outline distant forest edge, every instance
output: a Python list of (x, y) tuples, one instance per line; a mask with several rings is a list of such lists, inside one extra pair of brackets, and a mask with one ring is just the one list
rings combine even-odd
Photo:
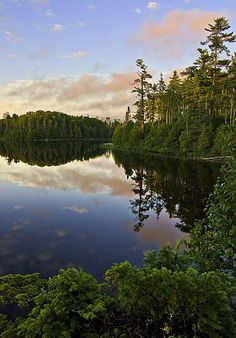
[(213, 24), (209, 24), (205, 29), (208, 33), (206, 40), (200, 43), (205, 48), (198, 48), (198, 57), (194, 63), (181, 72), (174, 71), (167, 85), (161, 75), (158, 83), (150, 82), (152, 77), (142, 59), (137, 59), (136, 64), (138, 68), (137, 77), (133, 84), (133, 92), (136, 97), (134, 114), (128, 106), (125, 117), (125, 121), (116, 128), (113, 139), (114, 147), (123, 149), (155, 152), (163, 154), (190, 156), (201, 156), (212, 155), (216, 156), (228, 155), (236, 144), (236, 53), (231, 54), (228, 46), (236, 42), (236, 35), (229, 31), (230, 26), (225, 17), (215, 19)]
[(36, 140), (69, 139), (71, 140), (78, 139), (111, 140), (114, 130), (118, 123), (115, 119), (113, 123), (108, 117), (104, 122), (96, 118), (92, 118), (80, 116), (73, 116), (58, 112), (44, 111), (38, 111), (34, 112), (29, 112), (23, 115), (19, 116), (17, 114), (13, 114), (5, 113), (3, 119), (0, 119), (0, 139), (12, 142)]

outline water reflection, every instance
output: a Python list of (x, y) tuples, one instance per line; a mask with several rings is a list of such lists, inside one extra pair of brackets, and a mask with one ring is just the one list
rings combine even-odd
[(21, 144), (9, 143), (0, 142), (0, 155), (7, 158), (7, 161), (9, 165), (13, 162), (17, 163), (21, 161), (30, 165), (36, 165), (40, 167), (49, 166), (56, 166), (70, 162), (76, 160), (82, 161), (91, 159), (104, 154), (106, 150), (98, 144), (91, 142), (65, 141), (57, 141), (55, 142), (26, 142)]
[(188, 232), (193, 225), (196, 218), (204, 218), (204, 207), (213, 185), (220, 171), (220, 165), (216, 163), (210, 163), (203, 161), (196, 161), (172, 159), (165, 159), (150, 155), (142, 155), (130, 154), (128, 155), (117, 151), (113, 153), (116, 164), (124, 167), (126, 175), (132, 179), (133, 183), (133, 190), (135, 197), (130, 201), (132, 211), (136, 216), (136, 223), (133, 230), (138, 231), (142, 228), (149, 216), (150, 209), (156, 213), (157, 220), (164, 207), (166, 209), (170, 217), (179, 219), (177, 226), (183, 231)]
[[(202, 216), (203, 199), (207, 197), (218, 172), (217, 165), (194, 162), (157, 159), (151, 156), (141, 156), (107, 151), (99, 146), (87, 145), (74, 142), (27, 144), (19, 147), (0, 144), (0, 207), (0, 274), (13, 273), (28, 273), (40, 271), (44, 277), (55, 274), (59, 268), (69, 266), (81, 266), (98, 277), (113, 263), (128, 259), (134, 264), (141, 264), (144, 250), (157, 249), (161, 244), (169, 242), (173, 245), (182, 234), (180, 230), (187, 231), (195, 218)], [(175, 225), (177, 221), (181, 225), (179, 230)]]

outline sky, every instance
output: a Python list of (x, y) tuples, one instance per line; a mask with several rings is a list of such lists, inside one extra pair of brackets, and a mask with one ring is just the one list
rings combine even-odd
[[(180, 71), (193, 62), (197, 55), (196, 51), (206, 36), (204, 29), (217, 17), (224, 16), (230, 21), (231, 31), (236, 32), (236, 0), (160, 0), (156, 1), (132, 0), (0, 0), (0, 118), (4, 112), (22, 114), (28, 111), (45, 110), (59, 111), (74, 115), (78, 115), (120, 118), (124, 117), (128, 105), (135, 101), (134, 94), (131, 94), (133, 81), (136, 77), (136, 58), (142, 58), (153, 76), (153, 81), (158, 81), (161, 71), (166, 78), (176, 69)], [(232, 52), (236, 50), (234, 45)]]

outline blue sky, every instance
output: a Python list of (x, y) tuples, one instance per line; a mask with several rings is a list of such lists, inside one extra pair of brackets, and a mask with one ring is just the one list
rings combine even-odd
[(0, 60), (1, 64), (0, 89), (0, 115), (7, 111), (21, 114), (30, 110), (56, 110), (78, 115), (123, 117), (126, 108), (134, 99), (130, 94), (132, 82), (135, 76), (135, 59), (142, 57), (156, 80), (162, 71), (166, 77), (175, 69), (180, 70), (192, 63), (196, 55), (196, 49), (204, 38), (204, 28), (218, 16), (225, 16), (229, 19), (232, 31), (236, 32), (236, 0), (215, 1), (191, 0), (150, 1), (138, 0), (77, 0), (0, 0), (0, 39), (1, 47)]

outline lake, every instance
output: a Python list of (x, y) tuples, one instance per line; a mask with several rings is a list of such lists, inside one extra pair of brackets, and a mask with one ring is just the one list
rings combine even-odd
[(71, 142), (41, 142), (18, 145), (0, 144), (0, 275), (11, 273), (27, 273), (40, 272), (44, 278), (56, 274), (59, 268), (73, 266), (80, 267), (100, 279), (104, 273), (112, 264), (127, 260), (136, 265), (142, 265), (144, 251), (157, 249), (163, 244), (169, 243), (173, 246), (179, 238), (186, 237), (196, 218), (204, 217), (204, 202), (212, 190), (220, 169), (220, 164), (198, 161), (165, 159), (150, 155), (140, 155), (108, 150), (100, 145)]

